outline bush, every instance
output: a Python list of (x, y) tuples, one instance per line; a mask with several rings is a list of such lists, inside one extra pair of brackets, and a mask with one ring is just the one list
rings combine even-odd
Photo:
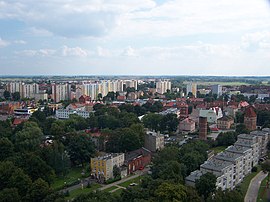
[(257, 167), (253, 167), (251, 171), (253, 172), (257, 172), (258, 168), (257, 170)]

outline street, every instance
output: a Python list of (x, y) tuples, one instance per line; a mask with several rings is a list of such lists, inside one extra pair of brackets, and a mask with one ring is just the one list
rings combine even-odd
[(263, 180), (268, 174), (263, 172), (264, 171), (260, 171), (251, 181), (247, 192), (244, 200), (246, 202), (255, 202), (257, 201), (257, 197), (258, 193), (261, 183)]

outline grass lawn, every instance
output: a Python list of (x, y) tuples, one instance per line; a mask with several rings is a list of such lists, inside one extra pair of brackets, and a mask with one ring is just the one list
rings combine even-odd
[(265, 189), (268, 177), (266, 177), (262, 182), (260, 187), (259, 190), (258, 195), (257, 202), (267, 202), (267, 194), (266, 189)]
[(114, 192), (112, 192), (112, 195), (116, 196), (120, 196), (121, 192), (122, 194), (123, 189), (119, 188), (121, 189), (119, 189)]
[(127, 187), (132, 183), (134, 183), (139, 184), (141, 179), (142, 179), (142, 176), (139, 176), (135, 178), (127, 181), (120, 184), (117, 185), (127, 188), (125, 187)]
[[(82, 179), (81, 171), (82, 173), (82, 168), (71, 168), (70, 172), (64, 177), (56, 177), (54, 181), (51, 185), (51, 189), (52, 188), (55, 190), (59, 190), (63, 188), (64, 188), (65, 183), (65, 181), (67, 185), (75, 182), (78, 181), (78, 178)], [(88, 176), (87, 172), (86, 175), (83, 177), (87, 177)]]
[(213, 150), (215, 153), (216, 154), (223, 151), (228, 147), (226, 146), (219, 146), (217, 147), (212, 148), (209, 150)]
[(113, 186), (109, 188), (108, 188), (102, 191), (109, 192), (118, 188), (119, 187)]
[(72, 199), (82, 194), (86, 194), (91, 192), (101, 187), (101, 185), (97, 184), (92, 184), (90, 188), (79, 189), (81, 188), (72, 191), (70, 192), (70, 196), (69, 196), (64, 199)]
[(240, 189), (242, 190), (243, 196), (245, 196), (249, 186), (250, 182), (254, 176), (255, 177), (261, 170), (261, 167), (259, 166), (257, 166), (258, 170), (257, 168), (257, 172), (253, 172), (246, 176), (243, 181), (240, 185)]

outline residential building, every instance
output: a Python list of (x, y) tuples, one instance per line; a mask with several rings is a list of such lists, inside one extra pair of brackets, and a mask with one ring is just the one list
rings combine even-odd
[(217, 127), (218, 129), (227, 130), (231, 128), (232, 124), (234, 124), (234, 119), (232, 117), (228, 116), (224, 116), (222, 117), (217, 120)]
[(82, 117), (85, 118), (89, 118), (90, 116), (90, 115), (89, 111), (84, 110), (80, 110), (76, 109), (78, 110), (61, 109), (57, 109), (56, 112), (56, 118), (61, 119), (69, 119), (70, 115), (72, 115), (77, 114), (77, 115)]
[(115, 166), (120, 167), (124, 164), (125, 158), (125, 157), (124, 153), (113, 153), (109, 154), (105, 154), (105, 155), (94, 158), (91, 158), (91, 164), (90, 166), (92, 171), (91, 172), (94, 177), (99, 178), (97, 179), (103, 178), (106, 180), (113, 178), (113, 167)]
[(223, 117), (223, 114), (221, 108), (217, 107), (213, 107), (209, 109), (201, 109), (199, 113), (200, 113), (199, 116), (201, 117), (205, 117), (207, 118), (207, 122), (210, 123), (217, 123), (217, 120), (222, 117)]
[(186, 132), (191, 132), (191, 133), (195, 131), (196, 127), (195, 129), (195, 121), (191, 120), (193, 119), (185, 118), (184, 120), (180, 121), (179, 126), (179, 131)]
[(200, 166), (200, 170), (197, 170), (191, 173), (185, 180), (187, 185), (195, 186), (195, 182), (199, 177), (207, 172), (213, 173), (217, 178), (216, 186), (221, 188), (222, 190), (235, 188), (242, 181), (245, 176), (251, 172), (252, 167), (256, 166), (260, 158), (266, 155), (267, 147), (267, 141), (268, 143), (270, 129), (266, 128), (261, 131), (254, 131), (249, 134), (242, 134), (238, 135), (237, 140), (234, 145), (230, 146), (223, 152), (219, 153), (215, 156), (211, 157)]
[(161, 80), (157, 82), (156, 81), (156, 85), (157, 93), (163, 94), (169, 90), (171, 91), (171, 82), (168, 80)]
[(197, 84), (195, 83), (188, 83), (186, 89), (186, 91), (187, 97), (189, 93), (192, 93), (194, 97), (197, 97)]
[(212, 85), (212, 94), (216, 94), (218, 97), (222, 95), (222, 86), (218, 84), (216, 85)]
[(136, 80), (125, 80), (124, 83), (127, 89), (128, 88), (135, 88), (133, 89), (137, 90), (138, 81)]
[(62, 100), (68, 100), (69, 98), (68, 89), (68, 85), (66, 84), (52, 84), (52, 93), (51, 97), (53, 100), (53, 101), (57, 103), (61, 101)]
[(139, 149), (137, 149), (137, 150), (125, 153), (125, 164), (127, 167), (127, 173), (128, 175), (131, 174), (140, 169), (143, 169), (146, 165), (150, 164), (151, 160), (151, 151), (143, 147)]
[(164, 135), (159, 132), (157, 132), (147, 131), (145, 135), (144, 147), (152, 152), (157, 152), (155, 151), (160, 150), (164, 148)]

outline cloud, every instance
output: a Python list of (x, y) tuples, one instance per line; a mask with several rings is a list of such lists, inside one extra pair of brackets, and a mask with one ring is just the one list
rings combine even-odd
[(97, 48), (97, 55), (101, 57), (108, 57), (112, 56), (112, 54), (110, 50), (103, 48), (99, 46)]
[(17, 44), (23, 44), (21, 45), (27, 44), (27, 42), (23, 40), (15, 40), (14, 43)]
[(83, 57), (87, 57), (88, 55), (87, 51), (79, 47), (72, 47), (64, 46), (62, 50), (62, 55), (65, 56), (76, 56)]
[(4, 40), (1, 38), (0, 39), (0, 48), (5, 47), (9, 45), (9, 42)]
[(54, 55), (57, 51), (52, 49), (46, 49), (32, 50), (28, 49), (30, 50), (25, 50), (17, 52), (17, 54), (27, 56), (32, 56), (30, 57), (36, 56), (40, 56), (44, 57), (46, 56), (50, 56)]
[(253, 51), (266, 49), (270, 49), (270, 32), (268, 31), (260, 31), (262, 32), (257, 32), (245, 34), (242, 38), (241, 40), (242, 42), (242, 47), (247, 50), (249, 51)]
[(136, 50), (129, 46), (129, 47), (126, 48), (123, 52), (123, 54), (124, 56), (133, 57), (137, 56)]

